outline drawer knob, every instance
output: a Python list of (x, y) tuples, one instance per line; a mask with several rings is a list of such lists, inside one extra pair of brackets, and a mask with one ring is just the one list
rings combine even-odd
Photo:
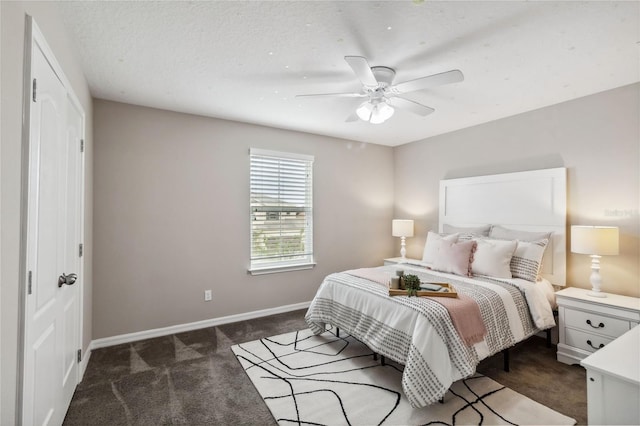
[(604, 347), (606, 345), (602, 344), (601, 344), (597, 347), (596, 347), (592, 344), (591, 340), (587, 340), (587, 344), (593, 348), (597, 350), (598, 349), (600, 349)]
[(591, 377), (588, 379), (592, 382), (593, 382), (596, 380), (592, 377)]
[(594, 326), (589, 318), (588, 320), (587, 318), (586, 323), (593, 328), (597, 328), (596, 329), (600, 328), (604, 328), (605, 326), (601, 321), (598, 326)]

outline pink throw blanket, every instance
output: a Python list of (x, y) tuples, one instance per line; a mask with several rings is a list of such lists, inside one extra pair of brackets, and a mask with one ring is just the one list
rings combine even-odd
[(458, 298), (440, 297), (427, 297), (437, 302), (444, 306), (448, 311), (454, 326), (463, 341), (467, 346), (471, 346), (482, 341), (487, 333), (487, 331), (482, 319), (479, 306), (472, 298), (462, 294), (458, 294)]

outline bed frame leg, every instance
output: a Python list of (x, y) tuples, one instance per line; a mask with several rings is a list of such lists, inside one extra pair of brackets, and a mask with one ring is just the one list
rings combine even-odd
[(340, 330), (337, 326), (336, 329), (336, 337), (338, 337), (339, 339), (340, 335)]
[(381, 355), (381, 365), (384, 366), (386, 365), (386, 361), (385, 356)]
[(377, 361), (378, 359), (378, 354), (374, 352), (373, 353), (373, 357), (374, 361)]
[(444, 395), (443, 397), (438, 400), (438, 401), (440, 404), (444, 404)]
[(505, 372), (509, 372), (510, 370), (509, 348), (502, 350), (503, 356), (503, 368)]

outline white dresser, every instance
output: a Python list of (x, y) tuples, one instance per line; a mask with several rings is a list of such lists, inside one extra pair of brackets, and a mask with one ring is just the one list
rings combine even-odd
[(559, 342), (557, 348), (557, 360), (567, 364), (578, 364), (583, 359), (608, 344), (640, 323), (640, 299), (632, 297), (616, 295), (608, 293), (606, 298), (593, 297), (588, 295), (588, 290), (570, 287), (556, 293), (559, 317)]
[(640, 326), (637, 326), (612, 342), (604, 348), (592, 354), (580, 362), (587, 369), (588, 424), (609, 425), (620, 425), (624, 424), (635, 425), (640, 424)]

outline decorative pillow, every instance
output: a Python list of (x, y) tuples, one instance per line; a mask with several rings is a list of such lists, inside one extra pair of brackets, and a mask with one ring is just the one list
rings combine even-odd
[(544, 253), (549, 240), (547, 238), (535, 241), (517, 241), (517, 246), (510, 263), (510, 267), (513, 278), (519, 278), (527, 280), (527, 281), (536, 282), (538, 277), (539, 271), (541, 266)]
[(508, 240), (515, 240), (528, 242), (541, 240), (545, 239), (549, 240), (551, 236), (551, 232), (535, 232), (516, 230), (506, 228), (499, 225), (493, 225), (488, 235), (490, 238)]
[(476, 227), (460, 227), (454, 226), (447, 224), (443, 224), (443, 231), (446, 233), (458, 233), (459, 235), (458, 240), (470, 240), (475, 237), (488, 236), (492, 225), (487, 225)]
[(439, 249), (441, 240), (455, 243), (458, 239), (458, 234), (445, 235), (441, 235), (433, 232), (428, 232), (423, 254), (422, 262), (430, 266), (432, 265)]
[(510, 267), (511, 260), (516, 249), (517, 241), (511, 241), (481, 238), (477, 240), (477, 247), (472, 265), (472, 275), (482, 275), (499, 278), (506, 278), (511, 279), (512, 275)]
[(471, 266), (474, 258), (473, 254), (476, 248), (476, 241), (472, 240), (455, 243), (442, 238), (438, 243), (439, 249), (432, 265), (433, 270), (464, 276), (471, 276)]
[[(516, 240), (526, 242), (532, 242), (546, 239), (551, 242), (552, 232), (544, 232), (542, 231), (536, 232), (516, 230), (503, 227), (499, 225), (493, 225), (488, 237), (492, 238), (510, 240)], [(551, 249), (545, 249), (543, 257), (539, 271), (551, 272)], [(547, 243), (547, 247), (549, 247), (550, 243)]]

